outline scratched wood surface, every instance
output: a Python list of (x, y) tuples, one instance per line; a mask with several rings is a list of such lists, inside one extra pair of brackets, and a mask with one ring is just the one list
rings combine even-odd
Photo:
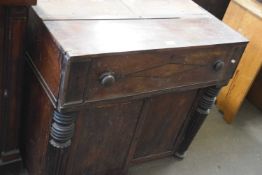
[(250, 41), (250, 42), (244, 53), (240, 62), (238, 66), (234, 76), (228, 85), (222, 89), (217, 99), (217, 104), (219, 108), (223, 111), (224, 115), (224, 119), (229, 123), (233, 121), (242, 103), (245, 98), (248, 91), (254, 79), (260, 68), (262, 61), (261, 54), (262, 56), (262, 19), (260, 13), (257, 13), (257, 11), (262, 11), (262, 5), (250, 0), (245, 2), (241, 0), (236, 0), (231, 2), (227, 11), (224, 18), (224, 22), (247, 37)]
[[(34, 9), (52, 34), (54, 38), (70, 56), (89, 55), (132, 51), (147, 50), (182, 47), (208, 45), (230, 43), (234, 43), (240, 39), (244, 42), (247, 41), (237, 33), (216, 19), (192, 1), (188, 0), (178, 0), (174, 1), (170, 0), (154, 0), (149, 2), (144, 0), (140, 1), (123, 0), (121, 1), (116, 0), (100, 1), (80, 1), (76, 4), (69, 0), (63, 1), (63, 3), (59, 0), (41, 0)], [(146, 20), (141, 20), (141, 18), (149, 18)]]
[(207, 17), (203, 18), (193, 18), (179, 19), (162, 19), (140, 20), (91, 20), (59, 21), (46, 21), (44, 22), (48, 29), (52, 34), (54, 38), (65, 50), (70, 56), (91, 55), (110, 53), (114, 53), (145, 50), (166, 49), (182, 47), (202, 46), (209, 45), (231, 43), (242, 41), (245, 43), (246, 39), (216, 19)]
[(111, 19), (134, 18), (172, 18), (184, 16), (192, 16), (207, 15), (207, 13), (197, 5), (191, 1), (187, 0), (186, 4), (184, 0), (153, 0), (149, 1), (143, 0), (116, 0), (94, 1), (92, 0), (78, 1), (75, 4), (75, 0), (40, 0), (35, 8), (41, 18), (45, 20), (64, 19)]

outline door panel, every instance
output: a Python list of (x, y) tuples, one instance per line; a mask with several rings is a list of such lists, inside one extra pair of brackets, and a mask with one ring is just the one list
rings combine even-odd
[(142, 101), (133, 101), (133, 102), (110, 104), (92, 107), (81, 112), (78, 117), (76, 125), (75, 140), (73, 140), (74, 145), (71, 158), (73, 158), (73, 174), (78, 175), (117, 175), (121, 173), (121, 170), (125, 164), (126, 158), (128, 154), (129, 148), (132, 140), (143, 103)]
[(184, 92), (179, 92), (171, 94), (167, 94), (154, 97), (149, 102), (149, 106), (142, 129), (142, 131), (137, 144), (134, 159), (138, 159), (156, 155), (165, 154), (169, 152), (172, 153), (174, 148), (174, 144), (179, 132), (182, 125), (185, 120), (195, 98), (197, 90), (190, 91)]

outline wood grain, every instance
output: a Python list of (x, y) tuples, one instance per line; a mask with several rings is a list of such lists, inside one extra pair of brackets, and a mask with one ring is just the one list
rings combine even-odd
[(38, 2), (38, 6), (34, 7), (35, 10), (38, 11), (39, 16), (44, 20), (66, 20), (71, 19), (75, 20), (84, 19), (128, 19), (151, 18), (176, 18), (188, 16), (206, 16), (207, 14), (204, 9), (199, 8), (196, 4), (189, 0), (153, 0), (149, 1), (145, 0), (111, 0), (101, 1), (85, 0), (77, 1), (77, 3), (73, 3), (72, 0), (44, 0)]
[[(199, 48), (193, 48), (181, 50), (175, 50), (164, 52), (125, 54), (125, 56), (120, 56), (116, 55), (112, 56), (105, 56), (92, 60), (92, 67), (89, 71), (88, 80), (86, 86), (88, 89), (86, 93), (86, 101), (102, 100), (116, 98), (123, 96), (130, 96), (144, 93), (157, 91), (163, 89), (168, 89), (199, 84), (206, 82), (219, 81), (227, 78), (227, 68), (231, 66), (232, 63), (228, 62), (229, 58), (228, 57), (232, 51), (232, 47), (229, 46), (225, 47), (210, 47), (201, 49)], [(109, 87), (105, 87), (100, 84), (99, 79), (100, 75), (107, 71), (113, 72), (116, 79), (115, 83)], [(220, 71), (216, 71), (212, 68), (217, 61), (221, 61), (225, 63), (225, 65)], [(193, 73), (196, 76), (192, 76)]]
[(60, 51), (52, 36), (51, 36), (46, 28), (43, 24), (38, 16), (36, 16), (35, 12), (29, 9), (29, 18), (27, 30), (27, 53), (29, 53), (33, 63), (37, 68), (37, 72), (38, 70), (51, 92), (54, 100), (58, 97), (59, 90), (60, 74), (62, 65), (62, 61), (63, 51)]
[(126, 159), (139, 117), (144, 103), (140, 100), (139, 101), (125, 102), (126, 103), (101, 105), (96, 106), (82, 110), (78, 117), (76, 125), (75, 139), (73, 141), (72, 149), (70, 154), (71, 156), (71, 170), (69, 169), (67, 173), (68, 175), (73, 174), (80, 175), (84, 174), (101, 175), (115, 175), (122, 174), (123, 168), (127, 159)]
[[(217, 102), (218, 107), (223, 111), (224, 115), (224, 119), (230, 124), (234, 119), (243, 101), (244, 100), (253, 81), (260, 68), (262, 61), (261, 57), (262, 53), (262, 38), (261, 34), (262, 28), (262, 19), (254, 14), (248, 10), (244, 8), (234, 1), (233, 0), (230, 4), (228, 9), (224, 18), (224, 22), (231, 26), (233, 28), (240, 32), (248, 38), (250, 42), (244, 53), (235, 73), (234, 76), (230, 82), (226, 87), (222, 89), (218, 97)], [(261, 9), (262, 7), (257, 6)], [(255, 26), (252, 24), (256, 24)]]
[[(187, 18), (183, 19), (162, 19), (140, 20), (86, 20), (64, 21), (44, 21), (44, 23), (57, 42), (67, 53), (70, 57), (79, 56), (94, 56), (113, 53), (115, 54), (119, 53), (120, 54), (124, 52), (167, 49), (184, 47), (203, 46), (211, 45), (228, 44), (236, 42), (246, 42), (246, 39), (214, 18)], [(63, 37), (65, 36), (71, 36), (69, 37)]]
[(149, 156), (160, 154), (167, 152), (174, 152), (175, 143), (177, 136), (184, 121), (188, 114), (189, 109), (190, 109), (195, 98), (196, 90), (183, 92), (162, 95), (152, 98), (151, 97), (149, 108), (146, 109), (147, 111), (141, 133), (137, 142), (136, 149), (133, 162), (137, 162)]

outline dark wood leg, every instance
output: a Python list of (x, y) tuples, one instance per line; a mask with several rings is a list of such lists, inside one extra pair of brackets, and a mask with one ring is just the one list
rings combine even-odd
[(220, 89), (220, 87), (218, 87), (214, 86), (206, 88), (206, 89), (203, 94), (199, 101), (198, 105), (196, 109), (193, 113), (186, 130), (185, 133), (184, 137), (179, 146), (175, 154), (175, 157), (182, 159), (185, 157), (185, 154), (189, 147), (191, 143), (198, 131), (202, 125), (214, 103), (217, 95)]
[(76, 113), (72, 113), (62, 114), (56, 111), (55, 111), (53, 115), (53, 121), (51, 129), (50, 138), (48, 149), (47, 158), (47, 172), (44, 174), (53, 175), (64, 175), (66, 174), (66, 170), (68, 159), (68, 151), (71, 144), (71, 139), (73, 136), (75, 125), (75, 123)]

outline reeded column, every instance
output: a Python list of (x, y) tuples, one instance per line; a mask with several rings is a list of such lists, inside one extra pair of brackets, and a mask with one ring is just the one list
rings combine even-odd
[(214, 103), (220, 89), (220, 87), (212, 86), (213, 87), (208, 87), (203, 94), (200, 99), (196, 109), (193, 113), (186, 130), (185, 133), (185, 135), (178, 148), (175, 154), (176, 157), (182, 159), (185, 157), (185, 154), (192, 141), (200, 128), (208, 115)]

